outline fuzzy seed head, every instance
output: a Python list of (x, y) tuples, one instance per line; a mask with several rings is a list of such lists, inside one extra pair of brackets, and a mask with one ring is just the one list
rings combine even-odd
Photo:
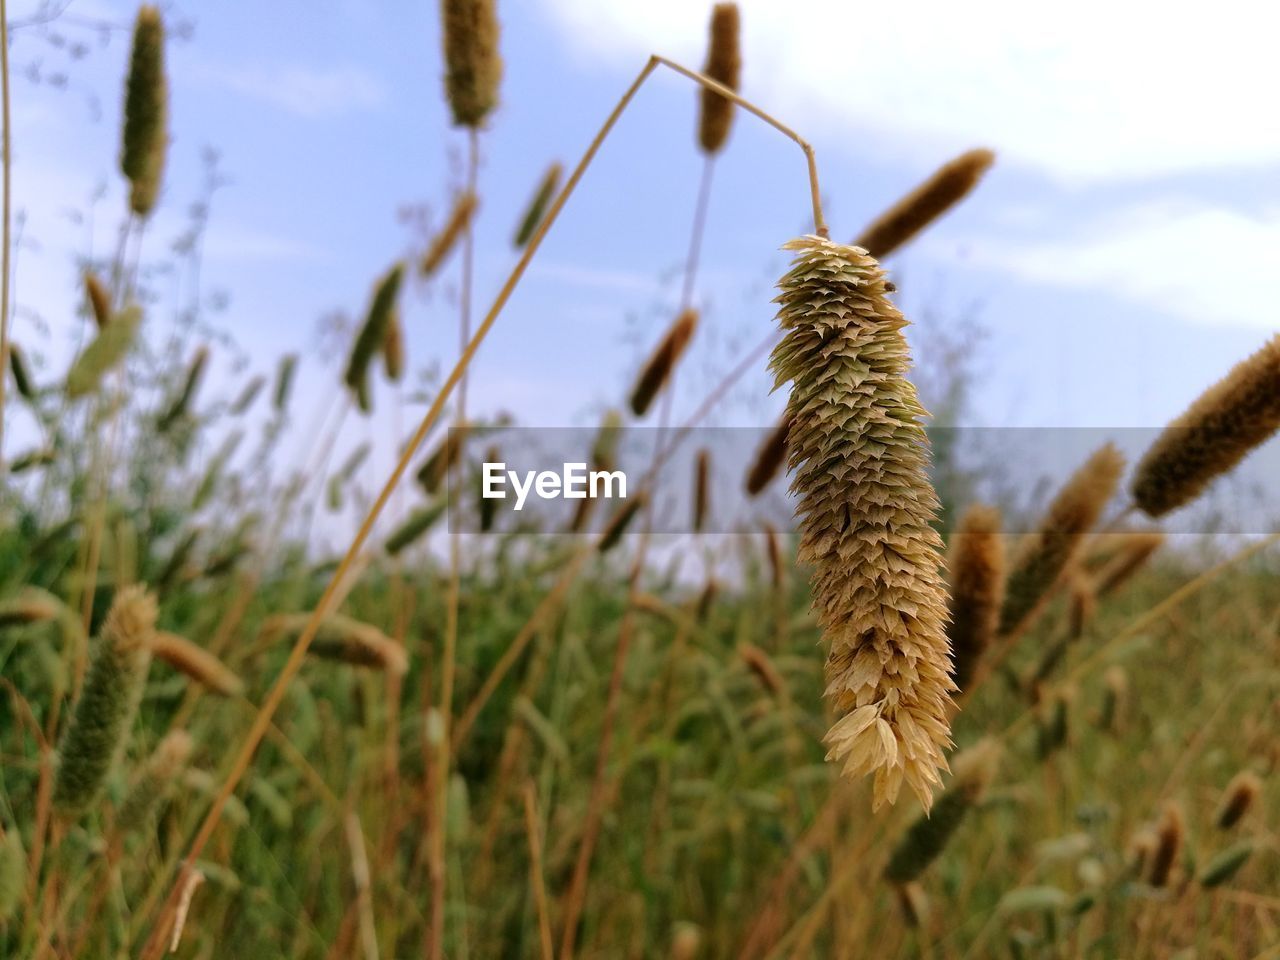
[(151, 640), (151, 650), (154, 657), (215, 693), (224, 696), (237, 696), (244, 690), (243, 680), (213, 654), (184, 637), (160, 630)]
[(121, 161), (121, 170), (131, 184), (130, 209), (140, 217), (147, 217), (154, 206), (161, 184), (168, 143), (167, 121), (168, 107), (168, 90), (164, 59), (164, 27), (160, 12), (155, 6), (145, 5), (139, 8), (135, 23), (130, 67), (126, 86)]
[(460, 237), (469, 226), (478, 206), (478, 198), (474, 193), (464, 192), (458, 196), (444, 225), (432, 240), (420, 264), (420, 274), (424, 277), (430, 277), (436, 273), (455, 247)]
[(281, 357), (278, 367), (273, 396), (273, 407), (277, 413), (283, 413), (287, 407), (298, 362), (298, 354), (290, 353)]
[(344, 376), (344, 382), (352, 391), (362, 411), (367, 413), (371, 410), (369, 394), (369, 368), (375, 354), (385, 343), (388, 327), (393, 323), (397, 298), (403, 276), (403, 264), (397, 263), (378, 281), (365, 321), (356, 337)]
[[(740, 47), (740, 13), (737, 3), (716, 3), (712, 10), (709, 31), (709, 46), (703, 74), (735, 92), (739, 89), (742, 61)], [(701, 86), (700, 91), (701, 103), (698, 136), (701, 149), (708, 154), (714, 154), (724, 146), (730, 131), (734, 108), (734, 104), (716, 91)]]
[(108, 325), (111, 319), (111, 298), (105, 286), (94, 273), (87, 271), (84, 275), (85, 290), (90, 307), (92, 316), (98, 329), (102, 330)]
[(982, 656), (995, 639), (1005, 586), (1005, 555), (1000, 512), (992, 507), (975, 503), (963, 514), (951, 543), (948, 563), (951, 589), (950, 620), (948, 630), (954, 662), (954, 680), (961, 693), (969, 688)]
[(759, 449), (746, 477), (745, 488), (750, 497), (758, 496), (775, 478), (788, 458), (788, 437), (790, 426), (790, 419), (785, 413), (766, 438)]
[(1185, 820), (1179, 807), (1173, 803), (1168, 803), (1165, 807), (1160, 821), (1155, 830), (1155, 845), (1150, 857), (1147, 872), (1148, 883), (1153, 887), (1160, 888), (1166, 886), (1169, 880), (1174, 866), (1181, 851), (1185, 837)]
[(1234, 367), (1226, 376), (1203, 393), (1184, 413), (1171, 422), (1153, 443), (1137, 466), (1132, 485), (1133, 500), (1149, 517), (1158, 518), (1196, 499), (1216, 478), (1234, 468), (1249, 452), (1280, 430), (1280, 334), (1276, 336), (1255, 353)]
[(703, 530), (709, 511), (710, 483), (710, 453), (705, 447), (698, 451), (695, 463), (694, 492), (693, 499), (693, 531), (700, 534)]
[(528, 244), (544, 218), (547, 210), (558, 189), (563, 170), (561, 163), (553, 162), (544, 174), (517, 229), (512, 243), (516, 250), (521, 250)]
[(947, 598), (942, 576), (941, 540), (932, 525), (940, 506), (927, 475), (930, 447), (921, 420), (926, 414), (907, 375), (910, 360), (902, 330), (907, 321), (887, 298), (887, 279), (877, 263), (862, 250), (809, 235), (784, 245), (796, 255), (791, 269), (779, 283), (779, 322), (785, 334), (770, 359), (776, 386), (792, 383), (788, 401), (790, 462), (801, 530), (798, 561), (813, 568), (812, 599), (828, 646), (826, 694), (840, 717), (827, 735), (828, 759), (842, 762), (847, 775), (875, 774), (874, 807), (894, 801), (904, 780), (928, 810), (950, 740), (951, 662), (946, 634)]
[(393, 309), (381, 347), (383, 363), (388, 380), (394, 383), (399, 382), (403, 376), (406, 362), (405, 355), (404, 332), (398, 309)]
[(142, 691), (157, 614), (154, 598), (141, 587), (134, 586), (119, 590), (103, 624), (97, 648), (69, 726), (59, 749), (59, 764), (54, 793), (55, 807), (67, 815), (78, 815), (96, 800), (125, 746), (129, 728)]
[(1262, 794), (1262, 780), (1252, 770), (1243, 770), (1235, 775), (1226, 788), (1214, 818), (1214, 822), (1218, 829), (1227, 830), (1238, 824)]
[(141, 829), (148, 821), (169, 788), (183, 772), (192, 751), (193, 744), (190, 735), (184, 730), (173, 730), (162, 739), (138, 776), (122, 804), (116, 819), (117, 828), (126, 833)]
[(1124, 467), (1124, 457), (1113, 445), (1108, 443), (1095, 452), (1073, 475), (1058, 493), (1036, 531), (1024, 540), (1009, 576), (999, 631), (1006, 636), (1014, 636), (1025, 630), (1041, 611), (1078, 557), (1088, 534), (1097, 523), (1107, 503), (1114, 494)]
[(683, 311), (677, 318), (644, 366), (630, 397), (630, 406), (635, 416), (642, 417), (646, 414), (655, 398), (669, 381), (673, 371), (683, 355), (695, 332), (698, 320), (698, 312), (691, 308)]
[(1112, 593), (1130, 579), (1150, 558), (1165, 540), (1165, 535), (1158, 531), (1141, 531), (1123, 534), (1112, 555), (1099, 569), (1094, 577), (1096, 594), (1099, 599)]
[(907, 243), (921, 231), (966, 197), (976, 186), (995, 160), (995, 153), (986, 149), (974, 149), (946, 163), (927, 180), (883, 214), (858, 237), (854, 244), (865, 249), (874, 257), (882, 260)]
[(497, 105), (503, 66), (498, 49), (500, 30), (495, 0), (442, 0), (441, 6), (445, 67), (445, 86), (455, 125), (477, 128)]

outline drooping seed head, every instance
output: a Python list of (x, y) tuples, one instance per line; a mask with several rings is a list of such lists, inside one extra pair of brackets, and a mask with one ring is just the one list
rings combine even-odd
[(698, 312), (691, 308), (683, 311), (666, 333), (644, 366), (631, 393), (630, 406), (635, 416), (642, 417), (646, 414), (653, 400), (666, 385), (694, 335), (698, 319)]
[(607, 553), (617, 545), (638, 513), (647, 501), (647, 495), (642, 491), (629, 497), (610, 519), (597, 544), (597, 551), (601, 554)]
[(1005, 586), (1005, 556), (1000, 512), (992, 507), (975, 503), (963, 514), (952, 540), (948, 562), (951, 594), (949, 634), (954, 664), (954, 681), (962, 693), (969, 688), (983, 655), (995, 639)]
[(1137, 466), (1132, 485), (1133, 500), (1149, 517), (1158, 518), (1194, 500), (1218, 477), (1235, 467), (1256, 447), (1280, 430), (1280, 335), (1275, 336), (1251, 356), (1238, 364), (1221, 380), (1204, 392), (1185, 412), (1170, 423), (1149, 448)]
[(187, 416), (203, 375), (209, 356), (208, 348), (202, 345), (194, 355), (189, 365), (181, 388), (168, 409), (160, 419), (158, 426), (159, 432), (165, 432)]
[[(709, 43), (707, 57), (702, 71), (704, 75), (735, 92), (739, 89), (742, 61), (740, 47), (740, 13), (737, 3), (727, 2), (714, 4), (709, 27)], [(701, 86), (698, 138), (702, 150), (708, 154), (715, 154), (724, 146), (730, 131), (735, 105), (716, 91)]]
[(238, 696), (244, 689), (243, 680), (212, 653), (183, 637), (169, 632), (157, 631), (151, 640), (151, 651), (153, 656), (213, 692), (223, 696)]
[(792, 383), (788, 401), (790, 462), (801, 530), (798, 561), (813, 568), (812, 599), (829, 649), (826, 666), (827, 694), (840, 717), (827, 735), (828, 758), (842, 763), (848, 776), (875, 773), (874, 806), (895, 800), (904, 779), (928, 809), (950, 739), (948, 715), (953, 684), (946, 631), (947, 599), (942, 576), (941, 540), (932, 525), (940, 507), (927, 475), (930, 447), (921, 420), (926, 414), (907, 375), (910, 359), (903, 332), (906, 321), (888, 299), (887, 279), (877, 263), (862, 250), (810, 235), (784, 245), (796, 255), (791, 269), (780, 282), (778, 320), (785, 334), (770, 359), (777, 386)]
[[(307, 651), (310, 656), (357, 666), (369, 667), (400, 675), (406, 672), (408, 663), (404, 647), (374, 626), (343, 615), (334, 614), (323, 619)], [(296, 637), (302, 633), (310, 619), (309, 613), (275, 615), (264, 626), (264, 634), (275, 637)]]
[(500, 30), (495, 0), (442, 0), (441, 6), (446, 92), (455, 125), (477, 128), (497, 105), (503, 66), (498, 47)]
[(884, 213), (857, 238), (855, 245), (866, 249), (873, 257), (882, 260), (907, 243), (932, 222), (939, 218), (971, 192), (994, 162), (994, 152), (975, 148), (946, 163), (928, 179)]
[(764, 688), (771, 694), (777, 694), (785, 689), (785, 681), (772, 660), (764, 650), (753, 644), (745, 642), (739, 645), (738, 652), (743, 662), (756, 677)]
[(391, 535), (386, 542), (385, 549), (388, 555), (396, 556), (419, 539), (435, 524), (445, 511), (448, 502), (442, 500), (437, 503), (424, 506), (413, 511)]
[(396, 263), (378, 282), (365, 320), (354, 342), (344, 376), (344, 382), (352, 391), (361, 409), (366, 413), (370, 411), (369, 390), (369, 368), (375, 355), (383, 346), (386, 340), (388, 327), (393, 323), (396, 303), (403, 275), (403, 263)]
[(154, 5), (143, 5), (139, 10), (135, 22), (130, 67), (126, 86), (121, 161), (121, 170), (131, 184), (130, 209), (140, 217), (147, 217), (153, 208), (160, 189), (168, 143), (168, 89), (164, 59), (164, 27), (160, 12)]

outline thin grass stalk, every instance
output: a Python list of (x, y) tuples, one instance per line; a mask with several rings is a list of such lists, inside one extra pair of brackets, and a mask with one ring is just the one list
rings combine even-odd
[[(290, 682), (300, 669), (307, 650), (379, 516), (408, 468), (411, 458), (438, 421), (447, 400), (478, 349), (488, 335), (538, 249), (601, 146), (646, 79), (660, 64), (696, 82), (710, 85), (794, 141), (806, 157), (815, 230), (823, 236), (828, 231), (823, 217), (815, 156), (810, 145), (789, 128), (744, 99), (680, 65), (656, 55), (651, 56), (600, 127), (537, 231), (500, 289), (490, 309), (436, 395), (361, 524), (267, 694), (215, 798), (188, 847), (182, 864), (193, 867), (215, 830), (228, 799), (248, 769)], [(140, 953), (141, 960), (159, 960), (164, 948), (164, 938), (170, 929), (180, 892), (175, 885), (153, 924)]]

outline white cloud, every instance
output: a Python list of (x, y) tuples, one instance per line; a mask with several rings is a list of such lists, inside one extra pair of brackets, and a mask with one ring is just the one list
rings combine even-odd
[(1270, 330), (1280, 329), (1280, 273), (1280, 208), (1250, 214), (1203, 204), (1166, 202), (1119, 210), (1100, 221), (1072, 230), (1070, 238), (1014, 244), (986, 237), (970, 245), (975, 254), (972, 262), (1008, 270), (1031, 281), (1095, 292), (1106, 292), (1202, 324), (1230, 323)]
[(316, 67), (298, 65), (240, 66), (201, 64), (191, 68), (192, 78), (272, 105), (306, 119), (329, 118), (360, 110), (377, 108), (387, 100), (386, 91), (377, 79), (361, 68), (350, 66)]
[[(806, 4), (743, 0), (744, 91), (779, 113), (813, 139), (832, 138), (831, 122), (840, 123), (858, 150), (939, 152), (984, 143), (1001, 151), (1003, 160), (1026, 164), (1062, 180), (1104, 180), (1280, 160), (1280, 125), (1270, 121), (1280, 80), (1280, 61), (1274, 52), (1280, 9), (1251, 0), (1221, 0), (1210, 8), (1182, 8), (1141, 0), (1080, 0), (1067, 6), (1012, 0), (973, 0), (967, 3), (914, 0), (872, 4), (858, 0), (825, 0)], [(545, 0), (579, 53), (607, 63), (660, 51), (695, 67), (702, 61), (708, 5), (680, 0)]]

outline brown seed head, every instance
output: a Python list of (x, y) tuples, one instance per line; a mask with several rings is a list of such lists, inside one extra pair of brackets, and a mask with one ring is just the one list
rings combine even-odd
[(1238, 824), (1253, 804), (1257, 801), (1262, 791), (1262, 781), (1252, 770), (1242, 770), (1233, 777), (1224, 792), (1215, 816), (1215, 824), (1219, 829), (1226, 830)]
[(1165, 806), (1161, 819), (1155, 831), (1155, 847), (1151, 855), (1146, 877), (1150, 885), (1159, 889), (1167, 885), (1185, 838), (1185, 820), (1179, 807), (1171, 802)]
[(1005, 555), (1000, 512), (992, 507), (975, 503), (963, 514), (951, 542), (949, 561), (951, 595), (949, 635), (954, 663), (954, 681), (961, 692), (968, 690), (982, 656), (994, 641), (1004, 595)]
[(150, 644), (153, 656), (215, 693), (225, 696), (237, 696), (243, 692), (244, 685), (242, 680), (213, 654), (184, 637), (168, 632), (160, 631), (155, 634)]
[(1132, 485), (1133, 501), (1149, 516), (1157, 518), (1196, 499), (1214, 479), (1235, 467), (1246, 455), (1280, 429), (1280, 334), (1235, 367), (1225, 377), (1203, 393), (1185, 412), (1170, 423), (1150, 447), (1137, 466)]
[(746, 479), (746, 490), (749, 496), (757, 496), (770, 484), (780, 471), (787, 458), (790, 421), (789, 415), (784, 414), (759, 448)]
[(441, 6), (445, 67), (445, 86), (455, 125), (477, 128), (496, 106), (503, 65), (498, 49), (500, 30), (495, 0), (442, 0)]
[(1100, 568), (1095, 576), (1097, 598), (1101, 598), (1113, 592), (1130, 579), (1148, 560), (1164, 542), (1166, 536), (1160, 531), (1143, 531), (1122, 534), (1113, 554)]
[(478, 199), (474, 193), (464, 192), (458, 196), (444, 225), (432, 240), (421, 262), (420, 273), (424, 278), (434, 275), (455, 247), (457, 242), (469, 225), (478, 207)]
[(653, 400), (668, 382), (675, 367), (681, 358), (693, 336), (697, 326), (698, 312), (691, 308), (683, 311), (669, 329), (643, 368), (630, 397), (630, 405), (633, 413), (638, 417), (643, 417), (648, 410)]
[(739, 645), (739, 654), (742, 660), (769, 693), (776, 694), (784, 689), (785, 681), (765, 651), (756, 645), (749, 643), (743, 643)]
[(703, 530), (709, 510), (710, 460), (710, 453), (705, 447), (698, 451), (695, 463), (694, 492), (693, 499), (693, 531), (700, 534)]
[[(718, 3), (713, 7), (709, 28), (709, 47), (702, 73), (736, 93), (739, 87), (742, 62), (740, 50), (740, 15), (737, 3)], [(735, 105), (716, 91), (701, 86), (700, 90), (701, 104), (698, 135), (701, 148), (708, 154), (714, 154), (722, 148), (729, 134)]]
[(121, 170), (131, 184), (130, 209), (140, 217), (147, 217), (154, 206), (160, 188), (168, 142), (167, 122), (168, 104), (168, 88), (164, 60), (164, 27), (160, 12), (154, 5), (143, 5), (138, 11), (134, 29), (130, 68), (126, 86), (121, 161)]
[(111, 318), (111, 298), (106, 288), (96, 275), (87, 270), (84, 275), (85, 290), (91, 308), (91, 312), (97, 328), (101, 330), (107, 326)]

